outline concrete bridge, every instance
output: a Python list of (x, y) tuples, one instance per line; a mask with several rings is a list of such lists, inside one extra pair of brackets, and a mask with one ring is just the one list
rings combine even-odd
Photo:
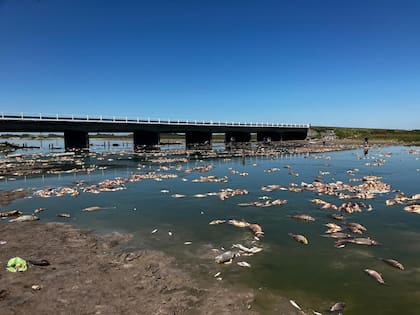
[(198, 148), (207, 149), (211, 147), (212, 133), (225, 134), (225, 144), (234, 144), (250, 142), (252, 133), (257, 134), (257, 141), (263, 141), (267, 142), (274, 141), (301, 140), (305, 139), (310, 125), (306, 124), (253, 123), (225, 122), (201, 121), (148, 119), (94, 116), (53, 115), (39, 114), (11, 114), (1, 113), (0, 122), (0, 132), (60, 132), (64, 133), (65, 150), (74, 149), (89, 149), (89, 133), (97, 132), (122, 133), (133, 133), (134, 149), (149, 148), (159, 145), (161, 133), (185, 133), (186, 148)]

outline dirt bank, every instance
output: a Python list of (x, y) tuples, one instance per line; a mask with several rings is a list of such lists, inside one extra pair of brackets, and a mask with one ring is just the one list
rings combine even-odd
[[(208, 285), (198, 284), (191, 273), (181, 269), (174, 259), (156, 251), (121, 252), (117, 249), (119, 245), (129, 239), (130, 235), (114, 234), (102, 238), (88, 232), (83, 232), (65, 224), (57, 223), (19, 223), (1, 225), (0, 234), (0, 262), (0, 304), (1, 314), (176, 314), (258, 314), (258, 296), (251, 290), (233, 289), (222, 282), (210, 281)], [(30, 264), (27, 272), (13, 273), (6, 271), (5, 267), (9, 259), (16, 256), (22, 257), (27, 260), (38, 260), (45, 259), (50, 262), (50, 266), (35, 266)], [(277, 314), (298, 314), (287, 301), (279, 298), (273, 310)], [(41, 289), (33, 290), (33, 285), (38, 285)]]

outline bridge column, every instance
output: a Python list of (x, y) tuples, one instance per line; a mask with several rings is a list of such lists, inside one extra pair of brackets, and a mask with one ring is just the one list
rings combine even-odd
[(186, 149), (193, 149), (210, 150), (211, 148), (212, 133), (210, 132), (192, 131), (188, 131), (185, 133), (185, 137)]
[(68, 131), (64, 131), (64, 139), (65, 149), (66, 151), (75, 149), (78, 150), (89, 150), (89, 139), (88, 132), (82, 131), (72, 131), (66, 130)]
[(134, 131), (133, 134), (133, 138), (134, 150), (149, 149), (155, 149), (160, 143), (160, 135), (158, 132), (148, 131), (140, 130), (142, 131)]
[(245, 132), (226, 132), (225, 135), (225, 143), (226, 149), (236, 148), (243, 147), (250, 143), (251, 137), (251, 133)]

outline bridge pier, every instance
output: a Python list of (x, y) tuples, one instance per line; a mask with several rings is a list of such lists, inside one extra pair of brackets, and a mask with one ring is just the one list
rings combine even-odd
[(88, 132), (82, 131), (74, 131), (66, 130), (68, 131), (64, 131), (64, 139), (65, 149), (66, 151), (75, 149), (78, 150), (89, 150), (89, 139)]
[(160, 143), (160, 133), (151, 131), (144, 131), (146, 130), (139, 131), (139, 130), (133, 132), (133, 138), (134, 150), (149, 149), (155, 149)]
[(243, 147), (250, 143), (251, 139), (251, 133), (247, 132), (226, 132), (225, 135), (225, 143), (226, 149), (229, 149)]
[(185, 134), (185, 139), (186, 149), (191, 149), (210, 150), (211, 148), (212, 134), (211, 132), (191, 131), (187, 131)]
[(260, 142), (271, 143), (269, 142), (285, 140), (284, 138), (283, 140), (283, 135), (282, 133), (274, 132), (258, 132), (257, 135), (257, 141)]

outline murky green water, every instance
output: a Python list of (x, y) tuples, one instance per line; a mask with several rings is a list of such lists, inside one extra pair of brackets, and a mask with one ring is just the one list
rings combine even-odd
[[(34, 198), (18, 200), (1, 209), (19, 209), (29, 214), (37, 207), (45, 207), (45, 211), (39, 214), (41, 222), (50, 220), (70, 222), (76, 226), (101, 232), (116, 231), (133, 233), (135, 239), (126, 246), (159, 249), (179, 258), (180, 262), (196, 263), (204, 268), (197, 276), (216, 281), (213, 274), (221, 270), (224, 282), (251, 287), (274, 295), (281, 295), (296, 301), (306, 310), (313, 309), (323, 313), (333, 302), (342, 301), (347, 303), (345, 314), (420, 314), (420, 216), (403, 211), (404, 205), (386, 206), (384, 200), (393, 198), (395, 193), (378, 194), (374, 200), (359, 200), (372, 205), (374, 211), (346, 215), (348, 221), (361, 223), (369, 230), (364, 234), (380, 242), (382, 246), (368, 247), (351, 244), (341, 249), (334, 248), (334, 239), (321, 237), (326, 228), (323, 224), (333, 221), (325, 215), (333, 210), (322, 210), (309, 200), (319, 197), (312, 191), (294, 192), (277, 190), (269, 193), (260, 190), (262, 185), (277, 184), (287, 187), (291, 183), (311, 182), (324, 171), (330, 174), (322, 176), (323, 182), (343, 181), (368, 175), (378, 175), (394, 189), (398, 189), (409, 195), (420, 193), (420, 155), (408, 154), (408, 147), (388, 147), (371, 150), (365, 158), (360, 150), (315, 155), (321, 158), (306, 158), (302, 155), (271, 158), (252, 158), (225, 160), (210, 160), (163, 164), (172, 168), (161, 173), (178, 174), (177, 178), (158, 181), (149, 179), (127, 184), (127, 190), (97, 194), (82, 193), (77, 197)], [(0, 181), (0, 190), (27, 187), (37, 188), (71, 186), (75, 181), (84, 180), (88, 183), (97, 183), (103, 180), (156, 170), (160, 164), (141, 162), (116, 153), (105, 156), (112, 159), (107, 170), (98, 170), (89, 174), (83, 173), (37, 177)], [(260, 243), (265, 250), (251, 257), (239, 257), (253, 265), (250, 269), (232, 265), (217, 265), (214, 261), (215, 254), (211, 248), (229, 248), (237, 242), (250, 247), (254, 237), (249, 231), (225, 224), (212, 226), (207, 224), (213, 219), (242, 219), (260, 224), (266, 235)], [(256, 201), (263, 195), (288, 200), (288, 204), (266, 208), (238, 207), (238, 203)], [(216, 196), (196, 198), (192, 195), (218, 191), (223, 188), (247, 189), (249, 194), (230, 198), (223, 201)], [(206, 175), (229, 176), (229, 183), (193, 183), (193, 179)], [(396, 270), (377, 259), (380, 257), (397, 259), (405, 265), (406, 271)], [(387, 284), (382, 286), (362, 271), (367, 268), (376, 270), (382, 274)], [(185, 173), (185, 169), (213, 163), (214, 169), (207, 173)], [(309, 246), (300, 245), (288, 236), (289, 232), (304, 234), (309, 240)], [(309, 223), (293, 220), (289, 215), (306, 212), (317, 220)], [(98, 212), (83, 212), (82, 209), (89, 206), (116, 207)], [(345, 201), (329, 195), (320, 198), (338, 205)], [(366, 163), (372, 163), (377, 159), (385, 159), (384, 166), (367, 166)], [(72, 219), (60, 219), (55, 216), (61, 212), (71, 213)], [(230, 169), (248, 172), (249, 176), (232, 175)], [(352, 177), (345, 171), (356, 168), (361, 171)], [(289, 165), (299, 176), (291, 176), (284, 165)], [(105, 163), (90, 156), (89, 164)], [(277, 166), (280, 171), (268, 173), (263, 171)], [(175, 193), (188, 195), (184, 198), (171, 198)], [(267, 313), (273, 313), (269, 304), (264, 306)], [(260, 303), (264, 304), (264, 294), (260, 294)], [(390, 157), (383, 157), (384, 152), (393, 153)], [(138, 170), (138, 164), (145, 164), (145, 168)], [(163, 194), (161, 189), (167, 189), (171, 193)], [(189, 240), (192, 245), (184, 245)]]

